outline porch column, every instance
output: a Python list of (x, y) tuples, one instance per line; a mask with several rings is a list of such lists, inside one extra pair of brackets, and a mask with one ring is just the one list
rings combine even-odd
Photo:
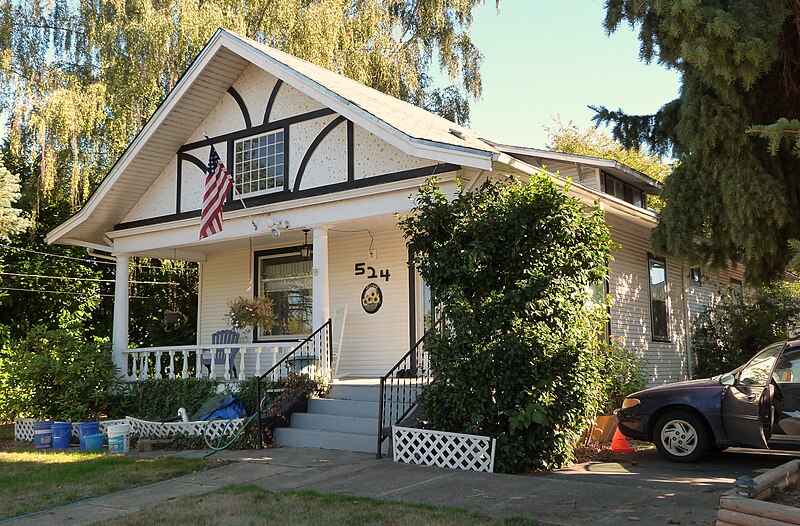
[(115, 285), (113, 319), (112, 346), (114, 364), (123, 376), (127, 376), (127, 358), (124, 352), (128, 349), (129, 301), (129, 256), (126, 254), (116, 255)]
[(329, 288), (328, 265), (328, 232), (327, 227), (318, 227), (313, 230), (313, 311), (313, 328), (316, 329), (323, 325), (329, 318)]

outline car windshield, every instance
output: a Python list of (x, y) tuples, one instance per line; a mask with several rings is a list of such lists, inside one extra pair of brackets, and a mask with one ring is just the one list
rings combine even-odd
[(739, 382), (745, 385), (751, 385), (766, 386), (769, 381), (771, 372), (777, 358), (785, 345), (785, 341), (770, 345), (755, 355), (745, 367), (741, 371), (739, 378)]

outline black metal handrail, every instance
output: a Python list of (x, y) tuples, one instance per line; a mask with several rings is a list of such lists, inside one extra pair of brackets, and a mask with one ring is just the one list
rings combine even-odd
[[(261, 383), (282, 366), (289, 368), (291, 364), (319, 361), (323, 358), (323, 354), (327, 349), (328, 367), (333, 365), (332, 320), (329, 318), (326, 322), (298, 344), (293, 350), (288, 353), (263, 374), (257, 377), (255, 386), (258, 435), (257, 449), (261, 449), (263, 440), (262, 434)], [(325, 351), (320, 347), (325, 346)], [(302, 366), (298, 369), (302, 372)], [(319, 345), (316, 344), (319, 338)]]
[(400, 422), (410, 413), (416, 404), (416, 394), (425, 385), (430, 383), (432, 376), (425, 357), (425, 343), (430, 331), (426, 331), (423, 335), (399, 361), (380, 379), (379, 394), (377, 449), (376, 455), (379, 460), (382, 456), (381, 445), (391, 433), (391, 426)]

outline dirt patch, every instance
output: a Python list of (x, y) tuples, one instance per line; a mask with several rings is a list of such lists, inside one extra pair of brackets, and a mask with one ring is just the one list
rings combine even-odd
[(780, 490), (768, 500), (770, 502), (793, 507), (800, 508), (800, 487), (799, 489), (796, 484)]

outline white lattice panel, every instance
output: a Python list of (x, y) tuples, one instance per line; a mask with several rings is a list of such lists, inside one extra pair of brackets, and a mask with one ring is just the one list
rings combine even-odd
[[(211, 439), (216, 439), (224, 434), (230, 435), (236, 432), (242, 427), (243, 419), (186, 422), (153, 422), (128, 417), (123, 419), (103, 421), (99, 423), (101, 433), (105, 434), (109, 425), (130, 424), (132, 434), (157, 438), (167, 438), (179, 434), (190, 436), (202, 436), (207, 427), (208, 429), (207, 436)], [(15, 440), (31, 442), (34, 440), (34, 419), (18, 418), (15, 422), (14, 434)], [(77, 424), (73, 424), (72, 433), (77, 441)]]
[(168, 438), (176, 435), (197, 436), (202, 436), (205, 432), (208, 439), (214, 439), (218, 438), (224, 434), (232, 434), (239, 430), (243, 423), (243, 419), (203, 421), (183, 422), (154, 422), (128, 417), (127, 420), (131, 427), (132, 433), (141, 436), (159, 438)]
[(14, 434), (15, 440), (31, 442), (34, 440), (34, 424), (35, 420), (30, 418), (16, 418), (14, 424)]
[(494, 458), (496, 440), (489, 437), (393, 426), (393, 457), (395, 462), (400, 462), (465, 470), (493, 472)]

